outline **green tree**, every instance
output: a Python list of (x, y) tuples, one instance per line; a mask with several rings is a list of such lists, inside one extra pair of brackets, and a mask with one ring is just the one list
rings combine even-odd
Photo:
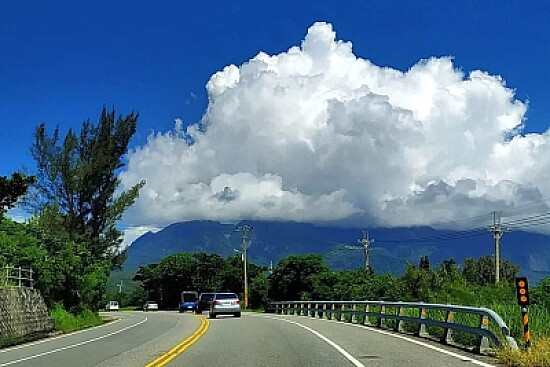
[(412, 263), (407, 262), (406, 273), (402, 276), (402, 280), (404, 283), (404, 290), (406, 291), (402, 296), (404, 301), (420, 301), (429, 302), (433, 300), (434, 295), (440, 291), (442, 286), (442, 282), (437, 272), (429, 268), (423, 267), (416, 268)]
[(26, 194), (29, 186), (35, 182), (35, 178), (32, 176), (27, 177), (20, 173), (17, 172), (12, 174), (11, 179), (6, 176), (0, 176), (0, 221), (2, 220), (4, 212), (11, 208), (12, 208), (21, 196)]
[(544, 307), (550, 308), (550, 276), (542, 279), (540, 283), (536, 286), (532, 288), (531, 293), (532, 302), (536, 304), (540, 304), (546, 306)]
[(312, 276), (320, 274), (329, 271), (323, 260), (322, 256), (318, 254), (311, 254), (307, 255), (293, 255), (279, 261), (277, 266), (269, 278), (270, 283), (269, 292), (269, 298), (275, 300), (298, 300), (305, 296), (308, 297), (314, 292), (314, 285)]
[(420, 259), (419, 264), (419, 268), (422, 269), (426, 270), (430, 269), (430, 265), (429, 258), (428, 256), (422, 256)]
[(35, 133), (35, 141), (31, 148), (31, 153), (37, 164), (37, 180), (35, 184), (31, 204), (40, 214), (45, 210), (55, 210), (60, 219), (60, 223), (72, 240), (86, 245), (89, 249), (92, 259), (106, 259), (116, 266), (123, 235), (116, 229), (116, 223), (128, 207), (133, 204), (144, 182), (140, 182), (130, 189), (115, 196), (119, 181), (117, 174), (124, 166), (123, 156), (126, 152), (130, 140), (136, 129), (138, 114), (132, 112), (125, 117), (115, 117), (115, 109), (109, 111), (104, 107), (97, 125), (92, 124), (89, 120), (83, 122), (80, 133), (76, 134), (70, 129), (61, 143), (59, 136), (59, 128), (55, 129), (52, 136), (47, 135), (45, 124), (40, 124)]
[[(482, 285), (495, 284), (495, 261), (493, 256), (485, 256), (477, 259), (471, 258), (466, 258), (463, 263), (462, 272), (463, 277), (469, 282), (475, 284)], [(508, 260), (500, 260), (500, 276), (501, 282), (514, 283), (515, 277), (519, 270), (519, 265), (513, 264)]]
[(267, 304), (269, 283), (267, 278), (262, 272), (253, 279), (250, 285), (250, 295), (249, 297), (250, 307), (256, 309), (260, 308), (264, 308)]

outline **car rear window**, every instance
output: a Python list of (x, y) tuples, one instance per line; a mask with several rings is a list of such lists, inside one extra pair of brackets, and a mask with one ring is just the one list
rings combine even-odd
[(223, 294), (216, 294), (216, 298), (217, 300), (222, 299), (236, 299), (238, 298), (236, 294), (230, 293), (225, 293)]

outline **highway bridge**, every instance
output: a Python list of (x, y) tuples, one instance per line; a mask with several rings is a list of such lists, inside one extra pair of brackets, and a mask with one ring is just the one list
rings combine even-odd
[(497, 363), (489, 357), (475, 355), (465, 351), (407, 335), (353, 323), (344, 323), (333, 320), (278, 314), (243, 313), (242, 318), (226, 317), (208, 319), (207, 315), (181, 314), (173, 311), (143, 312), (104, 313), (114, 320), (98, 327), (0, 350), (0, 367), (11, 366), (21, 367), (34, 366), (122, 367), (143, 366), (151, 367), (170, 366), (216, 366), (231, 367), (254, 366), (278, 367), (335, 366), (421, 366), (425, 367), (466, 366), (493, 366)]

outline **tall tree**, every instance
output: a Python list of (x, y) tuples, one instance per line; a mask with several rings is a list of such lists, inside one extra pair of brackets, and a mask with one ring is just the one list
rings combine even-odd
[(281, 260), (269, 278), (270, 284), (270, 291), (269, 298), (276, 300), (299, 300), (303, 297), (310, 297), (314, 290), (314, 276), (330, 271), (324, 263), (322, 255), (316, 254), (309, 254), (307, 255), (293, 255)]
[[(471, 283), (482, 285), (494, 284), (495, 280), (495, 259), (491, 256), (486, 256), (475, 259), (473, 258), (465, 258), (462, 268), (462, 274), (466, 280)], [(508, 260), (504, 259), (501, 259), (499, 264), (501, 277), (501, 282), (513, 283), (516, 275), (519, 271), (519, 265), (513, 264)]]
[(0, 176), (0, 222), (2, 219), (2, 217), (5, 211), (13, 207), (20, 197), (26, 193), (29, 185), (35, 182), (35, 178), (32, 176), (27, 177), (20, 173), (17, 172), (12, 174), (11, 179), (6, 176)]
[(109, 111), (104, 107), (96, 126), (88, 120), (84, 121), (78, 136), (70, 128), (61, 143), (57, 127), (50, 137), (44, 124), (39, 125), (35, 133), (35, 141), (31, 148), (31, 153), (37, 164), (37, 177), (32, 204), (40, 212), (54, 208), (62, 220), (62, 225), (72, 240), (87, 244), (92, 258), (113, 261), (118, 253), (123, 236), (116, 228), (116, 223), (128, 207), (133, 204), (144, 182), (140, 182), (130, 189), (115, 195), (119, 182), (117, 174), (125, 165), (123, 157), (127, 150), (129, 142), (136, 130), (138, 114), (133, 112), (124, 117), (120, 116), (116, 117), (114, 108)]

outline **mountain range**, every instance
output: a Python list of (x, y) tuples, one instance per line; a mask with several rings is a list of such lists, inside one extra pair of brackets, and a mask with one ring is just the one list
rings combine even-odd
[[(189, 221), (170, 225), (156, 233), (149, 232), (136, 239), (128, 249), (128, 257), (124, 265), (125, 271), (135, 271), (141, 265), (157, 262), (167, 255), (179, 252), (199, 252), (216, 253), (224, 257), (235, 255), (242, 249), (242, 238), (238, 226), (245, 224), (251, 227), (247, 249), (249, 261), (259, 265), (269, 266), (271, 262), (275, 266), (280, 259), (293, 254), (319, 253), (323, 255), (326, 263), (330, 268), (335, 270), (359, 268), (364, 266), (363, 246), (357, 240), (363, 237), (362, 228), (333, 227), (292, 222), (248, 221), (237, 224), (226, 224), (213, 221)], [(417, 264), (421, 256), (428, 256), (433, 267), (446, 259), (453, 258), (459, 265), (467, 257), (479, 257), (494, 254), (494, 242), (490, 232), (471, 237), (461, 236), (461, 232), (444, 231), (426, 227), (414, 227), (410, 228), (379, 228), (369, 229), (369, 236), (375, 240), (369, 246), (370, 264), (376, 273), (390, 272), (397, 275), (404, 273), (407, 260)], [(534, 284), (550, 274), (550, 236), (526, 232), (517, 231), (504, 234), (501, 240), (501, 259), (506, 259), (520, 265), (520, 274), (528, 276)]]

